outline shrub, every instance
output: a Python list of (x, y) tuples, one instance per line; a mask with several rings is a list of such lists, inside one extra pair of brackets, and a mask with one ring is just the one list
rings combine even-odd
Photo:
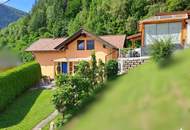
[(115, 60), (109, 60), (106, 64), (106, 73), (108, 80), (112, 79), (116, 77), (118, 73), (118, 62)]
[(94, 51), (91, 55), (91, 71), (92, 79), (92, 83), (95, 87), (97, 84), (97, 71), (98, 67), (97, 66), (97, 62), (95, 53)]
[[(67, 114), (73, 114), (77, 112), (81, 106), (83, 102), (87, 98), (88, 98), (90, 94), (92, 89), (91, 84), (91, 82), (87, 79), (78, 75), (73, 75), (75, 76), (69, 76), (67, 80), (67, 83), (62, 84), (62, 86), (58, 88), (54, 94), (53, 95), (52, 101), (57, 109), (61, 114), (62, 112), (63, 118), (66, 118), (64, 117), (69, 115)], [(62, 78), (61, 80), (60, 82), (62, 82)], [(56, 81), (58, 82), (60, 81)]]
[(77, 63), (77, 69), (76, 74), (81, 76), (85, 78), (91, 78), (91, 71), (89, 62), (85, 61), (80, 61), (78, 65)]
[(54, 94), (53, 95), (52, 101), (56, 108), (62, 115), (62, 120), (58, 120), (60, 121), (56, 125), (61, 126), (64, 124), (71, 118), (81, 110), (94, 96), (94, 94), (98, 92), (103, 86), (103, 85), (105, 78), (105, 65), (100, 59), (98, 66), (97, 63), (95, 53), (92, 53), (91, 65), (89, 62), (85, 61), (81, 61), (77, 66), (77, 70), (75, 74), (73, 75), (61, 75), (57, 76), (56, 80), (56, 84), (58, 88)]
[(61, 75), (57, 75), (56, 78), (56, 85), (57, 87), (61, 87), (63, 85), (68, 83), (69, 81), (69, 76), (66, 74), (59, 74)]
[(20, 95), (22, 92), (26, 90), (40, 81), (41, 77), (41, 72), (40, 65), (35, 62), (29, 62), (31, 63), (24, 64), (2, 73), (0, 73), (0, 111), (2, 111), (7, 105), (8, 104), (12, 102), (16, 96)]
[(105, 65), (101, 59), (99, 59), (98, 66), (98, 81), (101, 85), (102, 84), (104, 83), (105, 75)]
[(171, 41), (171, 39), (163, 39), (159, 40), (154, 40), (154, 43), (152, 44), (150, 50), (151, 48), (151, 55), (154, 61), (160, 64), (166, 63), (166, 61), (170, 60), (173, 52), (174, 46)]

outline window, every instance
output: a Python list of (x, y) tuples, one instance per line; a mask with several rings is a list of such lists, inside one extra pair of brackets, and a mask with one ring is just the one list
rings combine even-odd
[(87, 50), (94, 50), (94, 40), (87, 40)]
[(106, 45), (103, 45), (103, 48), (106, 48)]
[(85, 48), (84, 40), (78, 40), (77, 43), (77, 50), (84, 50)]

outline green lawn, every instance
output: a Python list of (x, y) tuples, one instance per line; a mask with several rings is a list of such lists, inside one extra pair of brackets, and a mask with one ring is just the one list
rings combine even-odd
[(182, 52), (177, 52), (173, 61), (170, 65), (162, 69), (160, 69), (152, 62), (147, 63), (131, 71), (126, 75), (120, 77), (116, 80), (112, 82), (108, 89), (89, 107), (82, 113), (73, 119), (65, 126), (60, 130), (179, 130), (181, 127), (184, 130), (190, 130), (190, 51), (189, 49)]
[(5, 130), (3, 129), (10, 130), (30, 130), (37, 124), (42, 120), (48, 116), (48, 115), (54, 111), (54, 108), (52, 104), (51, 105), (51, 100), (52, 90), (32, 90), (27, 92), (18, 98), (13, 104), (8, 107), (6, 111), (1, 114), (0, 115), (0, 129)]

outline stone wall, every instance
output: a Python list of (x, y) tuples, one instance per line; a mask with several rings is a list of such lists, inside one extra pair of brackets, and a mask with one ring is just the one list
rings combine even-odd
[(125, 58), (119, 59), (119, 62), (120, 74), (126, 73), (130, 70), (144, 63), (149, 60), (149, 57), (140, 57), (142, 58), (138, 57), (140, 58)]

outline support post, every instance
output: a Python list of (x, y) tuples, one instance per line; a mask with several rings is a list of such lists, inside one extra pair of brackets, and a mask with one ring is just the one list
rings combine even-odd
[(144, 47), (144, 35), (145, 31), (144, 28), (144, 24), (142, 24), (142, 28), (141, 37), (141, 46)]
[(124, 67), (124, 62), (123, 58), (121, 58), (119, 59), (120, 67), (120, 74), (123, 74), (124, 73), (124, 69), (123, 65)]

